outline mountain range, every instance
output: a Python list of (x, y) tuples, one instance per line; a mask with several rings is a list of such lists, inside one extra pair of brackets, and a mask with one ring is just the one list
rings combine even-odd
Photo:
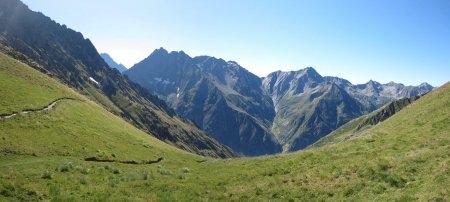
[(244, 155), (257, 155), (281, 152), (281, 148), (270, 131), (271, 124), (275, 116), (272, 101), (262, 88), (261, 79), (233, 62), (229, 62), (211, 57), (203, 56), (192, 58), (183, 52), (168, 52), (162, 48), (155, 51), (147, 58), (123, 73), (136, 82), (153, 93), (159, 95), (163, 99), (182, 116), (194, 121), (201, 128), (220, 142), (230, 147), (235, 151)]
[(359, 85), (353, 85), (347, 80), (335, 77), (323, 77), (312, 68), (307, 68), (296, 71), (284, 72), (280, 71), (274, 72), (263, 78), (256, 76), (235, 62), (207, 56), (191, 57), (182, 51), (170, 53), (162, 48), (156, 50), (145, 59), (124, 72), (125, 76), (114, 69), (118, 64), (105, 54), (101, 56), (89, 39), (85, 39), (82, 34), (55, 22), (41, 13), (33, 12), (20, 1), (1, 1), (0, 38), (3, 50), (15, 58), (28, 61), (31, 66), (57, 79), (102, 105), (109, 111), (120, 116), (142, 130), (168, 143), (191, 152), (203, 155), (219, 157), (232, 157), (236, 153), (246, 156), (252, 156), (294, 151), (305, 148), (352, 119), (372, 111), (395, 99), (414, 96), (430, 91), (433, 87), (425, 83), (418, 86), (406, 86), (395, 83), (381, 84), (374, 81)]
[(162, 48), (156, 50), (145, 59), (124, 72), (131, 80), (139, 84), (168, 103), (181, 116), (191, 120), (217, 140), (242, 155), (251, 156), (294, 151), (305, 148), (342, 125), (355, 118), (375, 110), (395, 99), (423, 94), (433, 89), (431, 85), (424, 83), (418, 86), (407, 86), (392, 82), (384, 85), (372, 80), (365, 84), (355, 85), (342, 78), (322, 76), (311, 67), (295, 71), (286, 72), (278, 71), (261, 78), (251, 73), (234, 61), (227, 61), (208, 56), (191, 57), (182, 51), (168, 51)]

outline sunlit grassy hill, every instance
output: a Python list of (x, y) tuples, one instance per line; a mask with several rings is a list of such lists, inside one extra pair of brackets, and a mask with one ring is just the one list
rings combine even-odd
[[(385, 121), (372, 128), (362, 137), (349, 141), (290, 154), (252, 158), (240, 158), (225, 160), (201, 157), (172, 147), (146, 134), (83, 96), (76, 93), (62, 84), (19, 62), (0, 54), (0, 113), (7, 114), (27, 109), (41, 109), (60, 97), (74, 98), (60, 101), (52, 110), (34, 112), (0, 120), (0, 201), (4, 200), (107, 201), (127, 200), (140, 201), (158, 200), (165, 201), (266, 201), (270, 200), (289, 201), (314, 201), (318, 200), (333, 201), (448, 201), (450, 192), (450, 83), (430, 93)], [(163, 157), (160, 162), (149, 164), (128, 164), (123, 162), (153, 161)], [(116, 162), (106, 162), (84, 161), (89, 157)]]
[(415, 96), (408, 98), (404, 98), (397, 100), (391, 102), (387, 104), (379, 109), (367, 114), (354, 119), (343, 125), (319, 140), (313, 144), (309, 146), (310, 148), (315, 147), (320, 147), (326, 145), (339, 143), (345, 141), (347, 141), (363, 136), (368, 133), (373, 126), (391, 117), (404, 108), (409, 106), (422, 96)]

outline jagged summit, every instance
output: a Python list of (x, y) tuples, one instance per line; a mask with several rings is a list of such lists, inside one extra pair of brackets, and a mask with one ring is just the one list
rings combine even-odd
[(373, 86), (377, 86), (382, 85), (380, 83), (375, 81), (371, 79), (365, 84), (368, 85)]
[(307, 73), (308, 74), (318, 74), (318, 72), (312, 67), (307, 67), (302, 70), (300, 71), (303, 71)]
[(162, 47), (156, 49), (146, 58), (142, 61), (141, 62), (148, 60), (151, 58), (158, 57), (166, 57), (171, 56), (182, 57), (186, 57), (190, 58), (190, 56), (185, 53), (185, 52), (181, 50), (181, 51), (169, 51)]
[(159, 53), (157, 52), (166, 53), (167, 55), (168, 52), (165, 48), (161, 47), (159, 48), (154, 50), (154, 53)]
[(424, 82), (420, 84), (419, 87), (428, 88), (435, 88), (433, 86), (426, 82)]
[(227, 61), (209, 56), (181, 57), (182, 53), (178, 52), (164, 53), (158, 57), (150, 57), (137, 64), (125, 73), (134, 81), (142, 85), (162, 98), (179, 113), (190, 119), (218, 140), (244, 155), (258, 155), (277, 152), (281, 151), (280, 146), (285, 151), (293, 151), (304, 148), (319, 138), (335, 129), (351, 119), (376, 109), (398, 97), (413, 95), (424, 92), (428, 89), (407, 89), (400, 85), (390, 86), (371, 80), (364, 84), (354, 85), (344, 79), (336, 77), (323, 77), (312, 67), (308, 67), (294, 71), (278, 71), (270, 73), (267, 77), (260, 78), (249, 72), (234, 61)]
[(263, 91), (261, 85), (261, 78), (249, 72), (234, 61), (226, 61), (222, 59), (209, 56), (184, 57), (181, 52), (172, 52), (168, 54), (153, 54), (125, 72), (128, 77), (162, 98), (181, 115), (190, 119), (216, 139), (243, 155), (251, 156), (281, 152), (281, 148), (270, 132), (270, 125), (275, 114), (270, 98)]
[(159, 48), (154, 50), (147, 58), (161, 56), (167, 55), (170, 53), (167, 50), (161, 47)]

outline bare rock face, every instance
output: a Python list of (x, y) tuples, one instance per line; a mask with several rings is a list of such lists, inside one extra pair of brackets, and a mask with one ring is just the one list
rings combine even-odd
[(354, 118), (372, 111), (397, 98), (423, 93), (433, 88), (426, 85), (419, 87), (405, 86), (393, 83), (383, 84), (373, 81), (360, 85), (353, 85), (347, 80), (336, 77), (323, 77), (311, 67), (295, 71), (286, 72), (278, 71), (270, 74), (264, 78), (260, 78), (246, 70), (235, 62), (215, 58), (207, 56), (191, 57), (183, 52), (169, 52), (162, 48), (156, 50), (147, 58), (134, 66), (124, 73), (132, 80), (140, 84), (166, 101), (176, 112), (193, 121), (200, 127), (220, 142), (232, 148), (240, 154), (250, 156), (292, 151), (302, 149), (313, 143), (325, 135)]
[(235, 62), (204, 56), (192, 58), (183, 52), (168, 52), (162, 48), (156, 50), (147, 58), (125, 72), (130, 79), (140, 84), (163, 99), (178, 113), (184, 117), (192, 120), (200, 127), (220, 142), (230, 147), (235, 151), (243, 155), (251, 156), (276, 153), (281, 152), (281, 147), (271, 133), (271, 127), (275, 114), (271, 98), (266, 94), (261, 85), (261, 79), (240, 66)]
[(375, 81), (370, 81), (366, 84), (354, 85), (344, 79), (336, 77), (322, 77), (312, 68), (307, 68), (297, 71), (284, 72), (278, 71), (270, 74), (263, 79), (263, 87), (273, 99), (276, 115), (272, 127), (272, 131), (274, 135), (283, 147), (284, 151), (294, 151), (305, 148), (319, 139), (351, 120), (362, 115), (373, 111), (394, 100), (423, 94), (434, 89), (431, 85), (424, 83), (418, 86), (406, 86), (392, 82), (387, 84), (381, 84)]
[(264, 78), (263, 83), (264, 88), (272, 97), (275, 103), (276, 115), (272, 127), (272, 131), (275, 136), (282, 145), (284, 151), (294, 151), (305, 148), (333, 130), (352, 119), (365, 113), (364, 107), (356, 100), (348, 94), (345, 90), (335, 83), (327, 81), (324, 77), (320, 76), (312, 67), (297, 71), (285, 72), (275, 72)]
[(408, 98), (404, 98), (397, 100), (393, 101), (385, 106), (373, 115), (365, 119), (357, 126), (356, 130), (358, 130), (367, 126), (374, 125), (375, 125), (387, 119), (404, 108), (405, 107), (409, 105), (418, 99), (423, 96), (423, 94), (421, 95), (415, 96)]

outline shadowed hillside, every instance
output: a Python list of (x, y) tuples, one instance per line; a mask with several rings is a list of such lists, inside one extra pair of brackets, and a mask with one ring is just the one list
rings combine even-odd
[[(14, 50), (5, 52), (19, 59), (26, 58), (33, 63), (36, 68), (53, 76), (101, 105), (111, 112), (122, 117), (137, 127), (166, 142), (188, 151), (203, 155), (219, 157), (228, 157), (233, 156), (230, 149), (220, 144), (197, 127), (190, 121), (178, 117), (173, 110), (168, 107), (165, 102), (152, 95), (146, 90), (138, 85), (131, 82), (118, 71), (110, 68), (100, 56), (90, 40), (84, 38), (82, 34), (55, 22), (42, 14), (29, 10), (27, 6), (18, 0), (0, 1), (0, 42), (20, 52), (16, 54)], [(11, 49), (6, 46), (6, 50)]]

